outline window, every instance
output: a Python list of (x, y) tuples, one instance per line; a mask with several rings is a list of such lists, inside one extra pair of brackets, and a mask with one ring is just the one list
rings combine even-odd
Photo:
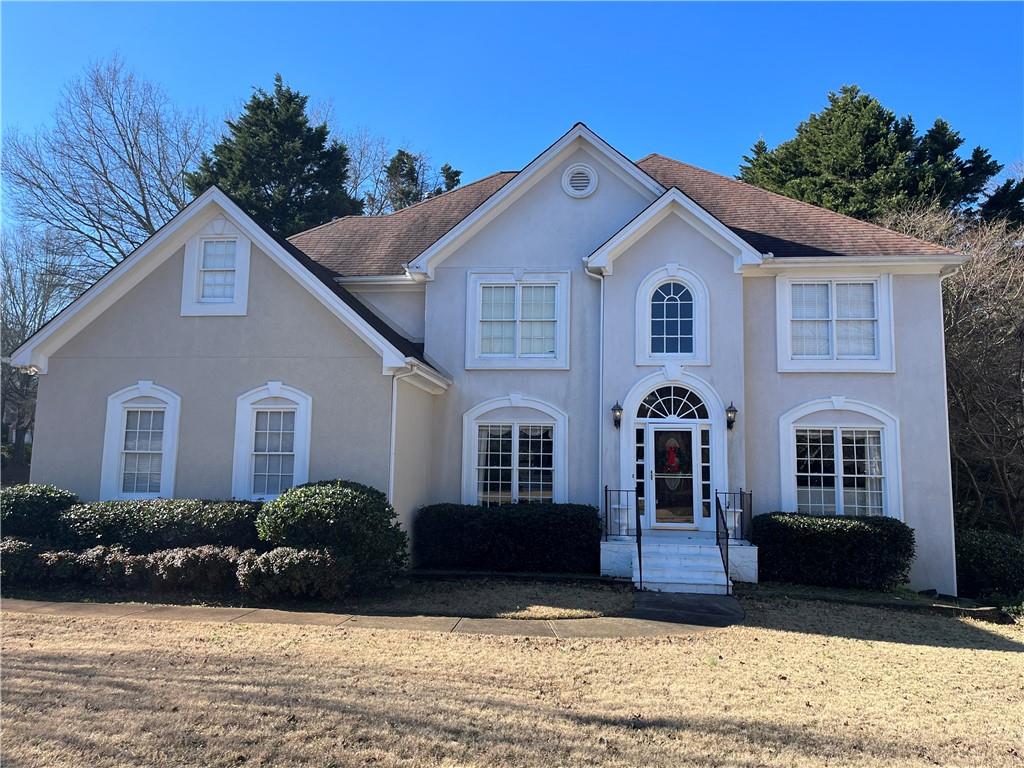
[(554, 425), (514, 424), (479, 424), (477, 431), (477, 503), (487, 506), (505, 503), (547, 501), (553, 500)]
[(811, 514), (826, 515), (881, 515), (885, 513), (884, 484), (881, 431), (877, 429), (847, 428), (828, 429), (816, 428), (798, 428), (795, 434), (797, 511)]
[(779, 333), (780, 371), (813, 370), (892, 371), (891, 316), (887, 275), (882, 278), (799, 279), (780, 278), (779, 297), (780, 326)]
[(200, 300), (204, 302), (231, 302), (234, 297), (236, 240), (231, 240), (202, 240), (201, 279)]
[(133, 385), (108, 396), (100, 484), (100, 499), (105, 500), (140, 498), (172, 497), (174, 489), (180, 403), (178, 395), (149, 381), (140, 381)]
[(710, 364), (709, 299), (706, 285), (697, 274), (671, 262), (648, 275), (641, 283), (637, 291), (635, 315), (636, 342), (635, 361), (637, 365), (665, 365), (667, 361), (677, 360), (690, 365), (706, 365)]
[(247, 306), (251, 243), (241, 230), (223, 216), (216, 216), (199, 230), (185, 245), (181, 307), (181, 316), (244, 316), (247, 312)]
[(564, 368), (568, 366), (568, 301), (569, 273), (522, 273), (471, 273), (469, 303), (467, 314), (467, 341), (466, 368)]
[(692, 354), (694, 345), (693, 326), (693, 298), (688, 288), (680, 282), (673, 281), (660, 285), (655, 291), (651, 301), (651, 354)]
[(270, 382), (239, 397), (236, 406), (235, 442), (232, 489), (234, 498), (264, 499), (274, 497), (291, 487), (307, 482), (309, 473), (311, 429), (311, 398), (303, 392), (278, 382)]

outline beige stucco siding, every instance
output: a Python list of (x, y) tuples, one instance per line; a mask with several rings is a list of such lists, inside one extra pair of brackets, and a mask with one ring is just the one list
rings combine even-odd
[(955, 584), (952, 521), (940, 285), (938, 275), (896, 275), (892, 278), (896, 373), (778, 373), (776, 345), (775, 282), (773, 278), (746, 278), (744, 284), (746, 351), (746, 399), (740, 418), (746, 432), (747, 477), (754, 492), (755, 513), (780, 510), (781, 484), (779, 418), (793, 407), (821, 398), (841, 396), (871, 404), (895, 416), (899, 423), (903, 518), (916, 532), (918, 552), (912, 575), (913, 585), (953, 593)]
[(391, 384), (383, 374), (380, 357), (260, 250), (252, 248), (247, 317), (181, 317), (183, 250), (179, 249), (130, 292), (50, 357), (49, 372), (40, 377), (32, 481), (54, 483), (94, 500), (98, 496), (106, 401), (109, 394), (142, 380), (151, 380), (181, 396), (181, 417), (175, 495), (181, 497), (225, 498), (231, 495), (235, 407), (238, 396), (269, 381), (281, 381), (312, 396), (310, 479), (350, 478), (386, 490), (388, 479)]
[(433, 448), (436, 441), (432, 428), (433, 410), (436, 397), (398, 378), (396, 386), (396, 417), (393, 492), (393, 505), (403, 526), (410, 531), (413, 517), (416, 510), (425, 504), (440, 500), (431, 497), (430, 491), (433, 466), (443, 460), (444, 456), (437, 456)]

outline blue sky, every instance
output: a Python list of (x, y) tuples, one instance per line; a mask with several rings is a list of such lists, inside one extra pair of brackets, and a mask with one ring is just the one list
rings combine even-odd
[(973, 144), (986, 145), (1003, 164), (1024, 159), (1024, 3), (809, 4), (469, 4), (13, 3), (2, 4), (2, 126), (30, 129), (47, 123), (62, 85), (91, 61), (118, 53), (140, 74), (163, 85), (176, 102), (219, 119), (236, 110), (256, 85), (270, 87), (275, 71), (317, 101), (332, 100), (337, 125), (362, 126), (464, 169), (467, 181), (497, 170), (519, 168), (580, 119), (631, 158), (657, 151), (726, 174), (734, 174), (742, 156), (760, 135), (772, 145), (791, 136), (796, 123), (825, 104), (827, 91), (855, 82), (899, 114), (911, 114), (921, 127), (942, 115)]

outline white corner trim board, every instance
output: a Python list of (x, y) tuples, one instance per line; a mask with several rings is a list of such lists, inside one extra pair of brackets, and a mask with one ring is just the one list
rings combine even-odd
[(236, 402), (235, 430), (232, 478), (232, 496), (239, 499), (255, 499), (272, 498), (275, 494), (258, 494), (253, 491), (253, 462), (256, 410), (286, 410), (295, 412), (293, 449), (294, 455), (293, 486), (308, 482), (310, 453), (312, 398), (306, 393), (277, 381), (271, 381), (239, 396)]
[[(488, 423), (487, 415), (509, 408), (523, 409), (538, 412), (538, 417), (527, 419), (530, 424), (553, 424), (553, 483), (552, 494), (554, 502), (565, 502), (568, 498), (568, 458), (567, 454), (568, 438), (568, 415), (562, 410), (547, 402), (530, 396), (514, 393), (506, 396), (493, 398), (478, 404), (463, 414), (462, 457), (462, 500), (464, 504), (477, 504), (477, 489), (476, 476), (478, 441), (477, 436), (477, 424)], [(509, 419), (499, 418), (496, 422), (507, 423)]]
[[(877, 406), (843, 396), (831, 396), (806, 402), (787, 411), (779, 419), (780, 482), (782, 511), (797, 511), (796, 458), (795, 436), (797, 428), (824, 429), (878, 429), (881, 433), (884, 509), (885, 515), (903, 520), (902, 487), (899, 422), (893, 414)], [(843, 457), (836, 455), (835, 460), (837, 468)], [(850, 414), (858, 414), (865, 418), (851, 418)]]
[[(106, 500), (140, 498), (173, 497), (174, 489), (179, 430), (181, 399), (176, 393), (149, 380), (140, 380), (136, 384), (117, 391), (108, 397), (103, 441), (99, 499)], [(123, 491), (123, 461), (125, 442), (127, 413), (131, 408), (147, 410), (163, 411), (162, 438), (160, 442), (160, 478), (159, 491), (149, 491), (141, 493)]]
[[(635, 363), (639, 366), (663, 365), (667, 362), (684, 363), (690, 365), (710, 365), (710, 295), (706, 284), (698, 274), (675, 263), (670, 263), (653, 271), (644, 278), (637, 290), (635, 310)], [(693, 301), (693, 353), (652, 353), (651, 346), (652, 297), (656, 289), (670, 282), (679, 282), (688, 289)]]

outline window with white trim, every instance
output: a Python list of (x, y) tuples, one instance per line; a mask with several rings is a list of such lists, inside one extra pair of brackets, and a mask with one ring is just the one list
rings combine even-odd
[(797, 511), (816, 515), (882, 515), (886, 514), (882, 430), (869, 428), (801, 428), (795, 429), (796, 487)]
[(242, 231), (221, 214), (213, 218), (200, 228), (185, 244), (182, 285), (181, 316), (243, 316), (247, 314), (248, 287), (251, 250), (251, 242)]
[(568, 317), (569, 273), (471, 273), (468, 299), (466, 368), (565, 368), (568, 363)]
[(236, 271), (235, 265), (237, 241), (233, 239), (203, 239), (200, 269), (200, 302), (231, 302), (234, 298)]
[(635, 313), (635, 361), (637, 365), (663, 365), (668, 361), (676, 361), (690, 365), (709, 365), (710, 358), (709, 294), (705, 283), (698, 274), (675, 263), (669, 263), (647, 275), (637, 289)]
[(145, 379), (110, 395), (107, 401), (100, 483), (101, 500), (173, 497), (174, 488), (180, 405), (180, 396)]
[(477, 424), (477, 450), (476, 475), (478, 504), (486, 506), (508, 503), (550, 501), (553, 497), (554, 481), (554, 425), (519, 423)]
[(694, 339), (693, 318), (694, 306), (692, 294), (686, 285), (678, 281), (669, 281), (658, 286), (651, 298), (651, 334), (650, 345), (651, 353), (655, 355), (668, 354), (692, 354), (694, 350)]
[(164, 408), (132, 408), (125, 408), (125, 424), (123, 449), (121, 457), (121, 492), (128, 495), (151, 494), (159, 494), (161, 483), (163, 448)]
[(248, 392), (239, 397), (236, 404), (236, 419), (232, 490), (234, 498), (263, 499), (275, 497), (287, 489), (307, 482), (309, 473), (311, 430), (311, 398), (301, 391), (278, 382), (269, 382), (263, 386)]

